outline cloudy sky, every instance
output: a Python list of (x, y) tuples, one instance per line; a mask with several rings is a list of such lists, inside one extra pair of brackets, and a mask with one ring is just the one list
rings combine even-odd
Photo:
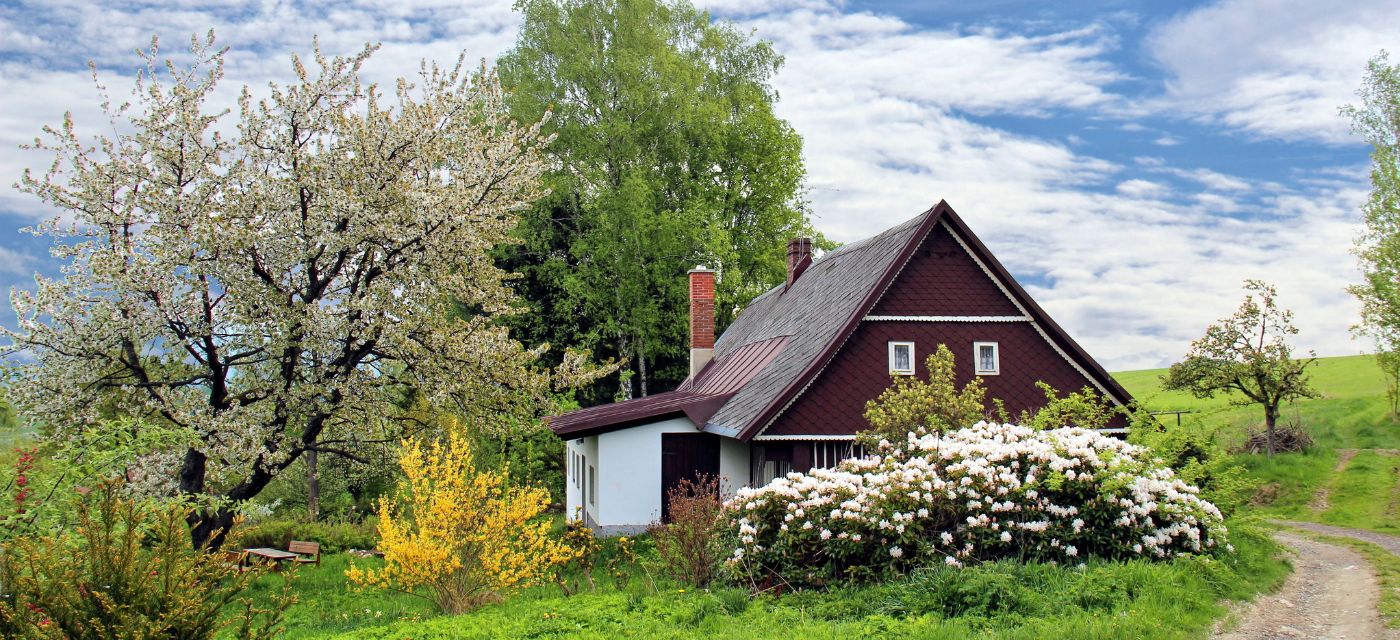
[[(939, 1), (715, 0), (706, 7), (774, 44), (787, 58), (776, 84), (782, 97), (778, 109), (804, 137), (814, 223), (834, 240), (867, 237), (946, 198), (1046, 309), (1111, 370), (1163, 366), (1178, 358), (1209, 321), (1233, 311), (1244, 278), (1270, 279), (1297, 314), (1300, 346), (1323, 355), (1352, 355), (1368, 348), (1348, 335), (1358, 308), (1343, 288), (1358, 277), (1349, 251), (1367, 189), (1367, 147), (1354, 138), (1336, 108), (1353, 100), (1366, 60), (1382, 49), (1400, 52), (1400, 2), (1237, 1), (1194, 3), (1135, 2)], [(33, 273), (57, 271), (45, 245), (17, 230), (54, 213), (9, 186), (25, 167), (45, 168), (46, 157), (17, 148), (70, 109), (82, 131), (105, 127), (87, 65), (93, 60), (108, 87), (126, 89), (138, 63), (132, 52), (158, 34), (170, 50), (212, 27), (231, 50), (226, 90), (290, 78), (289, 51), (307, 51), (314, 34), (328, 53), (352, 53), (368, 41), (384, 43), (367, 72), (376, 81), (414, 73), (421, 58), (451, 62), (459, 53), (490, 59), (510, 47), (519, 21), (507, 1), (431, 0), (308, 2), (114, 0), (100, 3), (8, 0), (0, 15), (0, 286), (31, 286)], [(13, 311), (4, 309), (0, 322), (13, 325)]]

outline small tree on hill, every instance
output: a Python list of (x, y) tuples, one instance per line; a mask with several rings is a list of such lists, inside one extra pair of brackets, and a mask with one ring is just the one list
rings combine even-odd
[(1306, 370), (1315, 361), (1312, 357), (1299, 360), (1292, 357), (1288, 337), (1299, 333), (1292, 323), (1292, 312), (1277, 305), (1275, 287), (1259, 280), (1247, 280), (1244, 287), (1249, 292), (1235, 313), (1207, 327), (1205, 335), (1193, 342), (1184, 360), (1173, 365), (1163, 379), (1165, 389), (1188, 391), (1198, 398), (1209, 398), (1221, 393), (1238, 393), (1242, 395), (1233, 401), (1240, 405), (1260, 404), (1265, 409), (1266, 451), (1271, 456), (1275, 450), (1275, 431), (1281, 403), (1293, 399), (1318, 396), (1311, 386)]

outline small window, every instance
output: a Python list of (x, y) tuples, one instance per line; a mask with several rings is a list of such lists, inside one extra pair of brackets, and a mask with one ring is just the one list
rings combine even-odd
[(595, 507), (597, 503), (597, 491), (596, 468), (590, 465), (588, 468), (588, 483), (589, 502)]
[(889, 342), (889, 369), (892, 375), (914, 375), (914, 342)]
[(999, 375), (999, 355), (998, 344), (994, 342), (974, 342), (974, 360), (976, 364), (976, 369), (975, 373), (978, 375)]

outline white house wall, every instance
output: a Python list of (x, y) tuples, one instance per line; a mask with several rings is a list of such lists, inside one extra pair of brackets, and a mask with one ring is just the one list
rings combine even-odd
[(749, 484), (751, 467), (750, 462), (750, 452), (751, 448), (749, 444), (732, 438), (721, 437), (719, 471), (721, 478), (720, 482), (722, 497), (727, 498), (732, 497), (737, 490)]
[(567, 516), (570, 521), (578, 519), (582, 516), (587, 524), (597, 523), (598, 506), (585, 504), (588, 473), (588, 466), (598, 466), (598, 445), (596, 435), (581, 439), (571, 439), (566, 441), (569, 458), (568, 464), (575, 464), (574, 454), (581, 454), (583, 458), (578, 470), (579, 475), (576, 483), (571, 473), (566, 480), (566, 504)]
[(661, 518), (661, 433), (696, 433), (697, 429), (688, 419), (681, 417), (604, 433), (596, 437), (599, 464), (598, 509), (595, 517), (601, 533), (610, 535), (640, 532)]
[[(566, 485), (566, 507), (570, 521), (583, 513), (587, 523), (601, 535), (620, 535), (640, 532), (661, 518), (661, 434), (666, 433), (697, 433), (694, 424), (682, 417), (632, 427), (567, 441), (568, 455), (582, 454), (587, 461), (581, 469), (584, 481), (577, 485), (570, 476)], [(732, 496), (737, 489), (748, 484), (750, 471), (750, 445), (735, 439), (720, 437), (719, 466), (724, 497)], [(587, 466), (595, 466), (598, 480), (596, 505), (587, 503)]]

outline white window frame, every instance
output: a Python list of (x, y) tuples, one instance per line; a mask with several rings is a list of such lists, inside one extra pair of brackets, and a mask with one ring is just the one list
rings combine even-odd
[[(980, 376), (991, 375), (999, 375), (1000, 371), (999, 346), (997, 342), (989, 341), (979, 341), (973, 343), (973, 362), (975, 370), (975, 374)], [(992, 349), (993, 369), (982, 369), (981, 351), (984, 346), (990, 346)]]
[(597, 507), (597, 482), (596, 467), (589, 465), (588, 468), (588, 475), (587, 490), (589, 494), (589, 503), (593, 506)]
[[(889, 372), (893, 375), (902, 375), (911, 376), (915, 374), (916, 360), (914, 341), (890, 341), (888, 344), (888, 364)], [(896, 369), (895, 364), (896, 360), (895, 356), (897, 347), (907, 346), (909, 351), (909, 369), (905, 370)]]

